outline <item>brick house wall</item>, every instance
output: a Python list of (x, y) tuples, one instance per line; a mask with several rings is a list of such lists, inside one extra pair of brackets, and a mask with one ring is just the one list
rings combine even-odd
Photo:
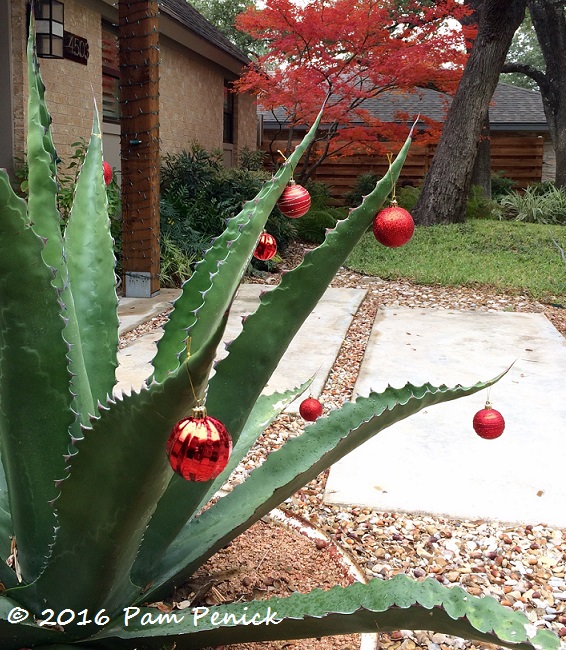
[[(82, 138), (88, 138), (92, 127), (93, 111), (93, 93), (100, 109), (102, 99), (101, 68), (95, 63), (101, 61), (101, 21), (100, 14), (74, 1), (66, 1), (65, 6), (65, 30), (86, 38), (89, 43), (90, 56), (86, 66), (68, 59), (40, 59), (40, 67), (43, 80), (46, 87), (46, 98), (49, 110), (53, 120), (52, 131), (58, 154), (64, 160), (71, 154), (71, 144)], [(12, 40), (14, 123), (14, 144), (16, 156), (21, 156), (25, 150), (25, 130), (27, 110), (27, 66), (26, 61), (27, 17), (26, 2), (12, 2)]]
[(221, 68), (211, 64), (202, 57), (168, 38), (162, 38), (160, 44), (161, 61), (160, 72), (160, 135), (163, 151), (172, 153), (189, 148), (192, 142), (196, 141), (206, 149), (221, 149), (223, 128), (223, 96), (224, 76)]
[[(176, 152), (189, 148), (194, 141), (208, 149), (223, 149), (224, 83), (235, 79), (238, 75), (162, 33), (160, 37), (160, 125), (161, 153)], [(56, 148), (60, 158), (65, 162), (72, 152), (71, 144), (90, 135), (93, 113), (93, 93), (102, 114), (102, 20), (117, 22), (117, 9), (106, 0), (64, 0), (65, 30), (87, 39), (89, 46), (89, 57), (87, 66), (67, 59), (40, 59), (41, 72), (46, 88), (46, 98), (53, 121), (52, 128)], [(25, 153), (27, 90), (26, 46), (27, 30), (27, 4), (25, 0), (11, 0), (11, 14), (12, 84), (13, 106), (14, 153), (17, 158)], [(234, 157), (240, 147), (256, 148), (257, 142), (255, 101), (251, 96), (236, 96), (234, 122)], [(111, 164), (119, 168), (119, 124), (103, 123), (105, 155)], [(177, 33), (188, 32), (187, 27), (176, 25)], [(163, 24), (168, 25), (172, 19), (164, 17)]]

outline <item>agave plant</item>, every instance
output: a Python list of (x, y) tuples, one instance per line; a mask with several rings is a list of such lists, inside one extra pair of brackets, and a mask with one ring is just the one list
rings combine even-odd
[[(469, 388), (409, 384), (357, 399), (323, 417), (271, 455), (229, 494), (203, 509), (268, 424), (305, 386), (264, 397), (261, 392), (295, 333), (316, 304), (341, 263), (365, 231), (392, 185), (389, 177), (381, 183), (278, 286), (266, 295), (212, 375), (211, 370), (233, 296), (268, 216), (319, 125), (320, 116), (288, 162), (229, 223), (185, 285), (166, 325), (153, 362), (154, 373), (141, 391), (113, 399), (118, 337), (114, 263), (102, 171), (101, 139), (97, 115), (68, 223), (62, 234), (56, 205), (55, 156), (40, 76), (31, 38), (29, 45), (29, 122), (28, 129), (29, 201), (25, 202), (14, 194), (5, 171), (0, 172), (0, 432), (2, 463), (0, 490), (0, 644), (3, 649), (184, 649), (254, 640), (284, 639), (380, 630), (426, 629), (524, 648), (557, 648), (558, 640), (551, 632), (532, 629), (524, 615), (500, 606), (493, 598), (476, 599), (459, 588), (447, 589), (434, 580), (412, 581), (404, 576), (301, 595), (164, 614), (146, 604), (167, 596), (219, 549), (334, 462), (384, 428), (428, 406), (471, 394), (491, 384), (495, 379)], [(207, 411), (226, 425), (234, 440), (233, 454), (224, 472), (211, 482), (190, 482), (173, 474), (165, 452), (169, 432), (206, 392)], [(392, 173), (396, 178), (409, 148), (409, 138), (393, 164)]]

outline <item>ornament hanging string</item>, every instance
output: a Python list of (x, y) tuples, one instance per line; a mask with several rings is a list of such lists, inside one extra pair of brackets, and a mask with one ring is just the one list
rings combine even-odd
[(392, 204), (397, 203), (396, 200), (396, 188), (395, 184), (393, 180), (392, 172), (392, 168), (393, 154), (388, 152), (387, 156), (389, 167), (389, 172), (391, 183), (391, 202)]
[[(192, 393), (196, 403), (196, 407), (201, 407), (205, 399), (197, 397), (187, 363), (186, 368), (188, 378)], [(191, 355), (190, 351), (191, 343), (191, 337), (187, 337), (186, 341), (187, 357), (187, 361), (189, 360)]]

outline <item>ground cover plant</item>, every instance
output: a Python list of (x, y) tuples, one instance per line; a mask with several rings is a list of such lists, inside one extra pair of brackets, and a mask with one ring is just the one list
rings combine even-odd
[(526, 292), (536, 299), (547, 302), (566, 302), (566, 276), (564, 266), (553, 239), (564, 247), (566, 240), (562, 227), (557, 226), (550, 228), (545, 225), (500, 221), (492, 219), (470, 219), (467, 223), (417, 227), (411, 242), (399, 249), (389, 249), (379, 246), (371, 234), (366, 234), (350, 255), (346, 264), (349, 268), (364, 274), (392, 280), (404, 278), (419, 284), (436, 284), (444, 286), (464, 286), (489, 285), (495, 290), (522, 293)]
[[(228, 495), (202, 509), (273, 418), (307, 386), (264, 397), (261, 393), (284, 351), (387, 196), (390, 182), (380, 182), (360, 207), (336, 225), (323, 242), (263, 298), (211, 377), (211, 370), (232, 299), (272, 209), (316, 131), (321, 115), (287, 163), (231, 221), (184, 285), (159, 342), (151, 377), (140, 392), (113, 398), (118, 338), (114, 262), (102, 168), (101, 135), (97, 116), (67, 225), (62, 233), (56, 204), (55, 159), (43, 89), (30, 37), (28, 129), (29, 195), (27, 203), (13, 192), (5, 170), (0, 171), (0, 443), (2, 466), (0, 486), (0, 644), (3, 650), (73, 650), (179, 650), (254, 640), (287, 639), (379, 630), (427, 629), (515, 647), (553, 650), (559, 646), (555, 634), (532, 627), (524, 614), (510, 610), (491, 598), (474, 598), (460, 588), (446, 588), (433, 579), (414, 582), (406, 576), (274, 599), (233, 603), (174, 614), (148, 606), (185, 581), (214, 553), (338, 459), (386, 427), (428, 406), (478, 392), (499, 378), (468, 387), (406, 386), (358, 398), (315, 422), (271, 455)], [(233, 449), (226, 469), (214, 480), (185, 480), (173, 473), (166, 452), (170, 432), (205, 399), (208, 410), (232, 435)], [(397, 178), (411, 140), (407, 141), (391, 168)], [(179, 460), (176, 441), (168, 453)]]

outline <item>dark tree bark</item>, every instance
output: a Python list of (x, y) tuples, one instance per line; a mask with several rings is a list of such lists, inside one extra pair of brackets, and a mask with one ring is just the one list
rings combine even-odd
[(489, 199), (491, 198), (491, 159), (490, 136), (489, 113), (486, 116), (482, 125), (481, 132), (474, 164), (472, 171), (471, 185), (481, 187), (483, 191), (484, 196)]
[(472, 172), (484, 121), (508, 50), (515, 32), (523, 20), (527, 0), (484, 0), (479, 9), (478, 32), (460, 83), (447, 116), (436, 152), (425, 180), (419, 200), (412, 214), (417, 224), (423, 225), (464, 222), (466, 218), (466, 204), (472, 177)]
[(518, 63), (508, 63), (503, 66), (502, 72), (518, 72), (524, 74), (534, 80), (540, 89), (545, 113), (556, 156), (556, 186), (566, 187), (566, 21), (564, 3), (553, 0), (528, 0), (528, 5), (534, 27), (544, 59), (546, 70), (542, 71), (530, 65)]

